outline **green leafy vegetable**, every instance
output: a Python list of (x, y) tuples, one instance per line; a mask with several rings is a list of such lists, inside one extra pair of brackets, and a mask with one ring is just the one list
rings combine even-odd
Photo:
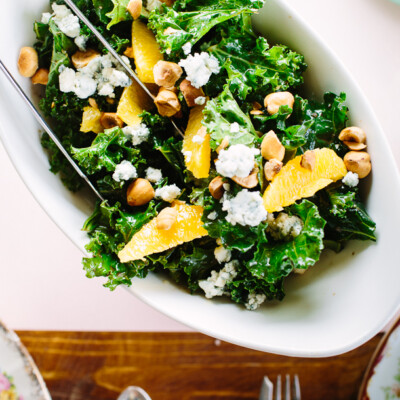
[[(204, 190), (203, 200), (204, 206), (204, 211), (202, 219), (205, 228), (210, 236), (216, 239), (221, 239), (222, 244), (229, 249), (236, 249), (242, 252), (246, 252), (253, 248), (258, 242), (261, 244), (266, 242), (265, 230), (267, 225), (263, 223), (256, 227), (237, 225), (233, 225), (225, 219), (227, 213), (222, 210), (222, 205), (219, 200), (214, 199), (210, 194), (208, 188)], [(215, 218), (209, 219), (211, 212)], [(233, 192), (236, 190), (233, 187)]]
[(248, 301), (248, 297), (250, 293), (264, 294), (269, 301), (274, 299), (281, 300), (284, 298), (283, 279), (278, 280), (273, 283), (268, 283), (266, 280), (255, 277), (245, 266), (240, 266), (238, 272), (238, 274), (235, 279), (227, 284), (227, 289), (233, 301), (240, 304), (244, 304)]
[(123, 21), (132, 20), (131, 16), (127, 10), (127, 6), (128, 6), (130, 0), (112, 0), (113, 5), (113, 9), (105, 15), (112, 20), (108, 23), (107, 27), (108, 29), (117, 24)]
[(304, 146), (304, 150), (327, 147), (331, 148), (337, 152), (339, 156), (343, 156), (346, 151), (346, 147), (339, 141), (338, 136), (341, 130), (344, 129), (347, 119), (348, 108), (345, 104), (346, 96), (343, 92), (339, 96), (329, 92), (324, 95), (324, 102), (322, 104), (304, 99), (297, 96), (296, 99), (292, 118), (302, 124), (312, 120), (313, 123), (306, 132), (306, 143)]
[(156, 215), (157, 207), (153, 201), (146, 207), (136, 207), (129, 213), (121, 210), (121, 205), (117, 203), (113, 206), (108, 206), (106, 202), (97, 204), (93, 214), (84, 224), (83, 230), (87, 231), (91, 239), (86, 248), (89, 252), (93, 254), (93, 258), (83, 258), (83, 265), (87, 277), (91, 278), (100, 276), (107, 277), (108, 282), (104, 285), (112, 290), (121, 284), (130, 286), (132, 278), (137, 276), (142, 278), (146, 276), (151, 267), (148, 261), (138, 261), (126, 263), (121, 263), (118, 258), (117, 254), (137, 231), (146, 223)]
[(204, 0), (200, 2), (189, 1), (176, 3), (173, 8), (164, 7), (151, 13), (149, 19), (149, 26), (154, 32), (162, 50), (168, 54), (172, 58), (176, 58), (182, 55), (182, 47), (189, 42), (192, 47), (209, 32), (215, 26), (243, 14), (252, 14), (257, 9), (262, 7), (263, 1), (257, 0), (222, 0), (217, 2), (212, 0)]
[(295, 204), (286, 209), (291, 213), (301, 218), (304, 225), (300, 234), (292, 240), (285, 242), (270, 242), (266, 244), (261, 242), (257, 243), (257, 250), (254, 255), (254, 258), (248, 262), (247, 266), (254, 276), (264, 280), (269, 283), (272, 283), (287, 276), (294, 268), (306, 269), (317, 261), (323, 248), (323, 242), (325, 221), (320, 215), (317, 206), (307, 200), (303, 200), (300, 204)]
[[(254, 145), (258, 138), (253, 125), (248, 115), (243, 112), (234, 98), (228, 87), (225, 87), (224, 91), (216, 98), (208, 102), (203, 112), (204, 116), (203, 123), (207, 128), (207, 130), (210, 134), (211, 138), (210, 144), (212, 149), (216, 149), (223, 139), (227, 136), (229, 139), (229, 145), (241, 144), (250, 145)], [(235, 122), (239, 124), (239, 132), (231, 132), (231, 125)]]
[(287, 90), (288, 88), (297, 86), (303, 82), (302, 72), (306, 69), (304, 57), (292, 51), (285, 46), (276, 46), (270, 47), (266, 39), (262, 37), (255, 39), (253, 35), (248, 34), (244, 35), (233, 25), (228, 31), (222, 33), (222, 40), (208, 49), (220, 62), (221, 65), (227, 70), (228, 76), (228, 81), (231, 91), (239, 96), (240, 99), (245, 100), (250, 93), (254, 92), (261, 93), (263, 97), (270, 92), (281, 91)]
[(330, 186), (325, 190), (318, 193), (319, 197), (317, 201), (321, 214), (327, 222), (326, 231), (326, 238), (343, 244), (344, 241), (353, 240), (376, 240), (375, 233), (376, 224), (372, 220), (366, 211), (356, 190), (335, 184)]
[(128, 145), (128, 139), (123, 132), (121, 128), (116, 127), (111, 129), (106, 130), (102, 133), (97, 134), (97, 135), (90, 147), (84, 148), (78, 148), (72, 147), (71, 150), (74, 157), (78, 162), (81, 167), (83, 167), (87, 174), (91, 175), (103, 169), (103, 168), (107, 171), (114, 171), (117, 164), (124, 160), (134, 163), (138, 160), (140, 151)]

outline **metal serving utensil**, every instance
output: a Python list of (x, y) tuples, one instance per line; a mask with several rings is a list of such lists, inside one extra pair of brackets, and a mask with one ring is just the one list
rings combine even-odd
[(58, 138), (38, 111), (23, 90), (0, 59), (0, 69), (4, 74), (9, 81), (20, 96), (25, 102), (28, 106), (35, 118), (41, 126), (47, 133), (54, 142), (58, 148), (79, 175), (87, 184), (95, 194), (101, 201), (105, 201), (104, 197), (100, 193), (72, 158), (62, 144)]
[(259, 397), (259, 400), (301, 400), (300, 386), (299, 379), (298, 375), (296, 374), (291, 383), (290, 375), (287, 374), (286, 377), (284, 389), (284, 395), (282, 398), (282, 382), (281, 375), (278, 375), (276, 382), (275, 391), (274, 389), (274, 385), (270, 379), (266, 376), (264, 376)]
[[(126, 64), (122, 57), (118, 54), (108, 42), (101, 34), (96, 28), (85, 16), (74, 3), (72, 0), (63, 0), (71, 9), (75, 14), (90, 30), (102, 44), (110, 53), (122, 66), (131, 78), (135, 80), (154, 102), (155, 98), (146, 86), (138, 77), (132, 69), (130, 65)], [(170, 118), (171, 123), (179, 134), (183, 137), (185, 136), (180, 129), (173, 120), (174, 119)]]
[(120, 395), (117, 400), (151, 400), (150, 396), (141, 388), (136, 386), (131, 386), (127, 388), (120, 394)]

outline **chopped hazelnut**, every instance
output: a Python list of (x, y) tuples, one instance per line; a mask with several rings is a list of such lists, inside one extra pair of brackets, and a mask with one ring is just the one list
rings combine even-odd
[(362, 150), (366, 148), (366, 134), (361, 128), (353, 126), (354, 127), (348, 127), (342, 130), (339, 135), (339, 139), (351, 150), (357, 151)]
[(139, 178), (132, 182), (129, 186), (127, 190), (127, 203), (131, 206), (140, 206), (149, 203), (155, 196), (155, 192), (150, 182), (146, 179)]
[(316, 161), (316, 157), (315, 152), (311, 150), (307, 150), (302, 156), (300, 163), (300, 164), (302, 167), (311, 171), (314, 169)]
[(370, 155), (366, 152), (362, 151), (360, 152), (354, 151), (350, 151), (345, 155), (344, 160), (345, 165), (347, 169), (352, 172), (357, 173), (360, 179), (364, 178), (370, 173), (371, 169)]
[(276, 159), (271, 159), (265, 164), (264, 169), (265, 178), (269, 181), (272, 181), (275, 176), (279, 173), (283, 166), (282, 162)]
[(256, 187), (258, 184), (258, 175), (259, 169), (256, 165), (255, 167), (248, 176), (243, 178), (237, 177), (236, 176), (232, 177), (232, 180), (241, 186), (248, 189)]
[(49, 74), (49, 70), (44, 68), (41, 68), (36, 71), (36, 73), (32, 76), (31, 80), (33, 84), (36, 84), (47, 85), (48, 81)]
[(278, 113), (281, 106), (286, 105), (293, 109), (294, 102), (294, 98), (292, 94), (289, 92), (277, 92), (269, 94), (265, 97), (264, 101), (264, 105), (270, 115), (272, 115)]
[(78, 51), (72, 55), (71, 59), (73, 64), (76, 69), (79, 69), (83, 68), (89, 64), (89, 62), (96, 58), (100, 56), (99, 52), (93, 49), (88, 49), (85, 51)]
[(226, 149), (229, 145), (229, 137), (227, 136), (225, 136), (218, 147), (216, 149), (217, 154), (219, 154), (221, 151), (222, 150)]
[(106, 112), (105, 114), (104, 112), (100, 119), (100, 122), (104, 129), (110, 129), (114, 127), (118, 126), (122, 128), (123, 124), (123, 122), (119, 116), (115, 113)]
[(178, 213), (176, 209), (177, 208), (170, 207), (166, 207), (168, 208), (165, 208), (157, 215), (156, 220), (156, 225), (159, 230), (169, 230), (175, 223), (177, 219)]
[(157, 107), (158, 111), (162, 116), (171, 117), (177, 113), (181, 110), (181, 106), (177, 96), (173, 91), (161, 87), (157, 96), (154, 101)]
[(36, 51), (33, 47), (24, 47), (21, 48), (18, 60), (18, 68), (19, 72), (22, 76), (30, 78), (35, 74), (38, 68), (38, 55)]
[(186, 102), (189, 107), (192, 107), (196, 105), (195, 100), (196, 98), (200, 97), (204, 97), (204, 91), (200, 88), (195, 88), (188, 79), (184, 79), (181, 83), (180, 85), (180, 89), (184, 97)]
[(221, 176), (217, 176), (210, 182), (209, 187), (210, 195), (211, 193), (212, 197), (218, 200), (222, 198), (224, 192), (223, 183), (224, 185), (223, 179)]
[(140, 17), (142, 10), (142, 0), (130, 0), (127, 7), (127, 10), (134, 20), (138, 19)]
[(265, 136), (261, 144), (261, 153), (264, 158), (268, 160), (275, 159), (282, 161), (284, 157), (285, 153), (285, 147), (281, 143), (275, 132), (271, 130)]
[(183, 72), (181, 67), (177, 64), (172, 62), (160, 61), (154, 66), (153, 71), (154, 75), (155, 83), (161, 87), (170, 88), (174, 87), (176, 82), (181, 76)]

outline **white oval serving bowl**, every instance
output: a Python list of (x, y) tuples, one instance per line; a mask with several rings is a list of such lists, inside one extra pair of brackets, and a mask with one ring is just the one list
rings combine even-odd
[[(268, 0), (266, 6), (254, 19), (255, 27), (268, 37), (290, 46), (305, 55), (309, 68), (306, 74), (306, 87), (320, 98), (324, 91), (347, 92), (352, 124), (361, 125), (368, 133), (368, 147), (373, 163), (373, 174), (364, 185), (367, 209), (377, 224), (378, 243), (351, 242), (340, 254), (326, 252), (319, 263), (303, 276), (292, 278), (286, 284), (287, 295), (283, 302), (272, 302), (254, 313), (224, 301), (210, 301), (199, 295), (192, 296), (161, 276), (150, 274), (145, 280), (135, 279), (129, 291), (163, 313), (195, 329), (212, 336), (247, 347), (283, 355), (313, 357), (331, 356), (348, 351), (362, 344), (379, 332), (393, 317), (400, 304), (400, 247), (397, 242), (397, 225), (400, 221), (400, 181), (394, 161), (384, 136), (371, 108), (357, 85), (337, 58), (297, 15), (280, 0)], [(39, 141), (39, 127), (4, 77), (0, 75), (0, 133), (4, 144), (18, 172), (39, 203), (53, 220), (82, 251), (88, 238), (80, 229), (84, 221), (91, 212), (93, 204), (90, 198), (82, 195), (73, 195), (65, 189), (59, 179), (48, 171), (48, 161)], [(34, 43), (32, 24), (48, 6), (47, 0), (17, 0), (4, 3), (0, 26), (0, 57), (15, 75), (25, 90), (34, 96), (29, 80), (17, 76), (16, 61), (20, 47)]]

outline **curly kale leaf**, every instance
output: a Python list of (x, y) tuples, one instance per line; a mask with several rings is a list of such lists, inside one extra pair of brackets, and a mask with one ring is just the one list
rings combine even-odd
[(121, 263), (118, 258), (117, 254), (138, 230), (146, 223), (156, 215), (157, 208), (154, 202), (149, 203), (147, 207), (138, 207), (132, 212), (125, 212), (121, 210), (119, 203), (117, 203), (113, 206), (108, 206), (106, 202), (97, 204), (93, 213), (84, 224), (83, 230), (87, 231), (91, 239), (86, 248), (93, 256), (90, 258), (83, 258), (83, 267), (86, 272), (86, 276), (90, 278), (97, 277), (107, 277), (107, 283), (103, 285), (113, 290), (119, 285), (122, 284), (130, 286), (132, 278), (137, 277), (144, 278), (150, 269), (150, 262), (141, 260), (125, 263)]
[[(217, 2), (211, 0), (178, 2), (171, 8), (164, 7), (151, 13), (149, 19), (149, 26), (154, 32), (162, 50), (167, 53), (172, 58), (179, 58), (182, 54), (182, 46), (188, 43), (193, 46), (209, 32), (215, 26), (243, 14), (253, 14), (255, 10), (262, 7), (263, 1), (257, 0), (222, 0)], [(165, 31), (171, 27), (174, 31)]]
[[(255, 143), (258, 138), (253, 125), (248, 115), (243, 112), (227, 86), (218, 97), (208, 101), (206, 106), (203, 112), (204, 116), (203, 122), (211, 136), (210, 144), (212, 149), (216, 149), (223, 139), (228, 136), (230, 145), (240, 144), (251, 145)], [(231, 132), (231, 125), (235, 122), (239, 124), (239, 132)]]
[(313, 121), (305, 136), (306, 142), (302, 150), (310, 150), (318, 148), (328, 147), (336, 151), (339, 156), (345, 156), (346, 148), (338, 138), (339, 133), (346, 125), (348, 109), (345, 104), (346, 96), (343, 92), (339, 95), (329, 92), (324, 95), (324, 102), (322, 103), (311, 101), (296, 96), (293, 114), (291, 118), (301, 125)]
[(316, 201), (323, 217), (328, 222), (325, 229), (326, 235), (326, 239), (338, 242), (342, 245), (345, 241), (354, 239), (361, 240), (369, 240), (376, 241), (375, 232), (376, 226), (375, 222), (371, 219), (361, 201), (357, 189), (351, 189), (335, 184), (322, 191), (318, 192), (317, 200)]
[(247, 263), (247, 267), (253, 275), (264, 280), (269, 283), (273, 283), (287, 276), (295, 268), (306, 269), (315, 264), (318, 260), (323, 247), (324, 227), (326, 222), (320, 215), (317, 206), (307, 200), (303, 200), (300, 204), (295, 204), (287, 208), (286, 210), (302, 219), (304, 225), (300, 234), (292, 240), (287, 242), (280, 242), (258, 243), (254, 258)]
[(53, 36), (49, 28), (49, 24), (44, 24), (40, 22), (34, 22), (34, 31), (36, 35), (36, 41), (34, 47), (38, 54), (39, 60), (39, 68), (46, 68), (50, 65), (53, 49)]
[[(221, 239), (223, 246), (229, 249), (236, 249), (242, 252), (246, 252), (253, 248), (257, 242), (262, 243), (266, 243), (267, 241), (265, 234), (265, 230), (267, 225), (263, 223), (255, 227), (237, 225), (233, 225), (226, 220), (227, 213), (222, 210), (222, 205), (219, 200), (214, 199), (210, 194), (208, 188), (205, 188), (202, 200), (204, 207), (204, 211), (202, 219), (204, 227), (212, 238)], [(236, 188), (234, 187), (232, 191), (234, 192)]]
[(222, 32), (223, 39), (218, 43), (210, 47), (208, 51), (215, 56), (226, 70), (228, 74), (228, 81), (231, 91), (238, 96), (241, 100), (245, 100), (249, 94), (254, 92), (261, 93), (264, 97), (268, 92), (283, 91), (291, 87), (295, 87), (303, 83), (302, 73), (307, 67), (304, 61), (304, 57), (284, 46), (276, 46), (270, 47), (266, 39), (262, 37), (255, 38), (250, 34), (244, 35), (234, 26), (225, 32)]
[(266, 280), (255, 277), (247, 268), (242, 266), (238, 270), (238, 274), (233, 281), (227, 283), (227, 291), (230, 295), (232, 300), (240, 304), (244, 304), (248, 301), (248, 297), (250, 293), (264, 294), (269, 301), (274, 299), (281, 300), (285, 297), (283, 286), (283, 278), (272, 283), (267, 282)]
[(130, 161), (131, 163), (135, 163), (138, 161), (140, 153), (138, 149), (133, 148), (128, 145), (128, 139), (123, 132), (121, 128), (115, 127), (98, 134), (91, 145), (91, 146), (84, 148), (78, 148), (72, 147), (71, 149), (73, 156), (78, 162), (81, 167), (83, 167), (87, 174), (91, 175), (104, 169), (107, 171), (114, 171), (117, 164), (124, 160)]
[(109, 11), (106, 15), (111, 21), (108, 23), (107, 27), (109, 30), (112, 26), (117, 24), (123, 21), (132, 20), (132, 18), (130, 14), (127, 10), (127, 6), (128, 6), (130, 0), (112, 0), (113, 8), (113, 9)]
[(182, 141), (179, 141), (173, 137), (171, 137), (162, 143), (156, 146), (156, 149), (161, 152), (162, 155), (172, 168), (172, 169), (182, 182), (184, 181), (184, 176), (185, 166), (184, 159), (182, 153)]
[(157, 271), (167, 270), (173, 279), (180, 284), (188, 287), (191, 292), (195, 291), (199, 288), (198, 281), (202, 279), (206, 279), (214, 269), (218, 269), (219, 267), (214, 255), (214, 250), (216, 246), (215, 241), (208, 237), (195, 240), (192, 242), (186, 243), (168, 251), (146, 257), (156, 264)]

